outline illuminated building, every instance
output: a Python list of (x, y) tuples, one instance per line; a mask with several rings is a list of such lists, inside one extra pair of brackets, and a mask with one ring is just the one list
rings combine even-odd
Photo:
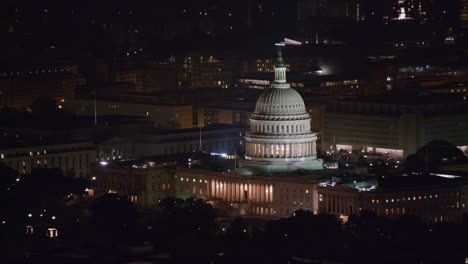
[(175, 180), (174, 177), (174, 170), (169, 168), (160, 167), (153, 163), (148, 166), (127, 165), (116, 163), (98, 163), (93, 166), (93, 183), (98, 193), (116, 192), (121, 195), (127, 195), (134, 204), (143, 207), (150, 207), (156, 205), (159, 200), (175, 194), (174, 189)]
[[(96, 100), (97, 116), (108, 115), (118, 115), (125, 116), (144, 117), (153, 122), (157, 127), (166, 128), (193, 128), (193, 109), (192, 105), (178, 104), (165, 104), (158, 101), (155, 97), (149, 96), (129, 95), (127, 96), (103, 97)], [(95, 102), (94, 98), (75, 98), (66, 101), (64, 105), (65, 109), (82, 116), (95, 116)]]
[(460, 0), (460, 13), (459, 17), (460, 23), (460, 27), (464, 29), (468, 29), (468, 0)]
[(158, 130), (151, 132), (142, 133), (137, 136), (121, 137), (115, 137), (99, 143), (98, 159), (104, 161), (109, 161), (154, 156), (161, 156), (192, 153), (205, 151), (209, 153), (220, 153), (235, 154), (240, 152), (243, 147), (242, 136), (248, 128), (241, 126), (220, 125), (219, 124), (207, 126), (203, 128), (168, 130)]
[(179, 73), (179, 87), (184, 88), (199, 88), (208, 87), (227, 88), (231, 88), (233, 82), (233, 78), (239, 76), (243, 70), (242, 64), (239, 59), (234, 59), (238, 55), (228, 54), (230, 55), (215, 54), (217, 56), (201, 54), (192, 54), (180, 59), (177, 62)]
[(420, 217), (425, 223), (440, 223), (444, 222), (457, 223), (462, 223), (464, 214), (468, 212), (467, 202), (468, 198), (466, 194), (468, 190), (468, 185), (466, 180), (460, 178), (450, 179), (428, 175), (424, 176), (412, 176), (400, 177), (396, 184), (384, 188), (380, 187), (370, 190), (363, 187), (370, 187), (371, 182), (364, 182), (356, 184), (341, 184), (334, 187), (318, 187), (318, 213), (334, 214), (338, 216), (347, 216), (365, 211), (371, 211), (390, 218), (397, 218), (404, 215), (411, 215)]
[(36, 99), (43, 98), (54, 99), (59, 101), (65, 98), (69, 98), (75, 96), (75, 90), (87, 82), (77, 71), (76, 67), (72, 66), (64, 66), (62, 67), (44, 67), (28, 70), (23, 70), (4, 72), (0, 72), (0, 108), (11, 108), (21, 110), (29, 107)]
[(433, 140), (444, 140), (456, 146), (461, 147), (468, 145), (468, 113), (466, 101), (461, 96), (435, 96), (402, 96), (386, 96), (366, 97), (353, 100), (339, 100), (331, 102), (323, 115), (322, 148), (323, 152), (355, 151), (385, 155), (391, 158), (402, 159), (415, 152), (425, 144)]
[(227, 211), (232, 216), (288, 217), (300, 208), (316, 212), (318, 207), (316, 195), (317, 182), (312, 179), (293, 177), (284, 177), (288, 175), (281, 175), (266, 177), (258, 177), (246, 178), (234, 172), (203, 169), (196, 169), (179, 167), (172, 169), (161, 166), (156, 162), (148, 162), (141, 165), (137, 165), (113, 163), (103, 166), (97, 164), (93, 171), (93, 175), (96, 179), (96, 188), (99, 194), (110, 191), (129, 196), (139, 207), (149, 208), (157, 205), (160, 199), (170, 195), (174, 195), (181, 198), (196, 197), (205, 199), (214, 206)]
[(317, 160), (316, 151), (316, 134), (311, 131), (311, 120), (306, 108), (303, 100), (299, 93), (290, 87), (286, 80), (286, 67), (283, 62), (281, 50), (278, 51), (278, 58), (275, 67), (275, 78), (269, 89), (265, 89), (258, 99), (255, 109), (250, 121), (251, 130), (245, 137), (246, 144), (245, 159), (241, 163), (241, 171), (245, 171), (245, 173), (255, 173), (255, 171), (266, 172), (292, 171), (300, 169), (322, 169), (322, 162)]
[(30, 142), (25, 146), (18, 146), (18, 142), (11, 146), (2, 146), (0, 143), (0, 161), (20, 174), (24, 174), (31, 173), (32, 169), (37, 167), (48, 168), (60, 168), (66, 176), (79, 177), (88, 177), (90, 173), (91, 164), (96, 161), (96, 152), (95, 145), (91, 142), (67, 143), (46, 144), (39, 142)]
[(227, 124), (246, 125), (250, 125), (250, 119), (255, 107), (255, 104), (250, 102), (232, 101), (217, 101), (215, 102), (205, 102), (202, 106), (198, 107), (198, 126), (201, 127), (212, 124)]

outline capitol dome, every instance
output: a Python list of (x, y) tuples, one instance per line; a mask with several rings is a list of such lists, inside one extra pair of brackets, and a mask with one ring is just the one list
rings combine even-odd
[(281, 89), (266, 89), (260, 96), (257, 101), (255, 110), (254, 115), (292, 115), (305, 114), (306, 112), (305, 105), (303, 100), (299, 93), (293, 89), (289, 88), (285, 88)]
[(273, 83), (260, 96), (257, 101), (255, 110), (250, 120), (251, 130), (245, 137), (245, 158), (240, 164), (240, 171), (246, 174), (252, 174), (256, 172), (264, 173), (281, 172), (289, 172), (301, 169), (309, 170), (322, 169), (322, 161), (317, 159), (316, 150), (316, 134), (311, 131), (311, 119), (307, 111), (303, 100), (299, 93), (290, 87), (286, 80), (286, 68), (283, 62), (281, 50), (279, 48), (277, 62), (275, 65), (275, 78)]

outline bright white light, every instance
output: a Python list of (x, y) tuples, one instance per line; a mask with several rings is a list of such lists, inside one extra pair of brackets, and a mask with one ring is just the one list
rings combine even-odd
[(456, 178), (460, 178), (461, 176), (454, 175), (444, 174), (430, 173), (430, 175), (439, 177), (452, 179)]
[(100, 164), (100, 165), (105, 166), (109, 165), (107, 164), (109, 163), (105, 161), (101, 161)]

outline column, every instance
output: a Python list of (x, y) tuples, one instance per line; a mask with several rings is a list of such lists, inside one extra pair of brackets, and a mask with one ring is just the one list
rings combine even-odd
[(261, 186), (261, 202), (265, 202), (266, 198), (266, 195), (265, 186), (263, 183)]
[(270, 185), (270, 193), (269, 191), (270, 197), (270, 202), (273, 202), (273, 185)]
[(228, 196), (227, 193), (228, 189), (227, 182), (223, 182), (223, 194), (224, 200), (227, 200)]
[(261, 202), (261, 184), (257, 184), (257, 198), (258, 202)]
[(239, 185), (239, 201), (243, 201), (243, 200), (244, 194), (243, 196), (244, 190), (244, 186), (241, 182)]
[(264, 195), (263, 184), (260, 184), (259, 187), (259, 201), (262, 202), (263, 202)]
[(255, 195), (253, 194), (255, 194), (254, 190), (255, 192), (254, 188), (254, 184), (249, 184), (249, 192), (250, 196), (248, 197), (250, 197), (250, 201), (253, 201), (251, 202), (255, 201)]
[(231, 196), (230, 198), (231, 192), (231, 186), (229, 182), (226, 182), (226, 200), (229, 201), (231, 200)]
[(256, 184), (251, 184), (252, 190), (252, 201), (256, 201)]
[(220, 189), (221, 199), (224, 200), (225, 200), (225, 185), (224, 181), (221, 181), (220, 185)]
[(254, 184), (254, 193), (255, 201), (258, 202), (259, 201), (258, 196), (258, 184)]
[(237, 189), (238, 191), (237, 187), (237, 183), (233, 183), (233, 199), (234, 201), (238, 201), (238, 198)]

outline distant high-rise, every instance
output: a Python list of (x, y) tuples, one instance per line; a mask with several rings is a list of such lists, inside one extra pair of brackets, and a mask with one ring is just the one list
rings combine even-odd
[(356, 0), (299, 0), (297, 6), (297, 16), (298, 20), (305, 20), (312, 17), (324, 17), (341, 18), (350, 17), (354, 16), (355, 11), (352, 4)]
[(468, 29), (468, 0), (460, 0), (460, 12), (459, 17), (460, 27), (464, 29)]

